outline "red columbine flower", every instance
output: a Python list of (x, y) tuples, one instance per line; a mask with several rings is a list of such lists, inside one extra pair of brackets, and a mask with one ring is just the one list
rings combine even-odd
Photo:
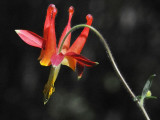
[[(61, 64), (65, 65), (69, 67), (73, 70), (77, 69), (78, 74), (78, 78), (81, 78), (84, 68), (84, 66), (91, 67), (97, 64), (96, 62), (91, 61), (84, 57), (80, 55), (81, 52), (83, 48), (89, 33), (89, 28), (84, 28), (80, 35), (78, 37), (72, 45), (70, 48), (71, 32), (68, 36), (65, 41), (63, 45), (62, 46), (62, 41), (64, 37), (71, 28), (71, 19), (73, 15), (74, 11), (72, 5), (69, 9), (69, 18), (68, 23), (65, 28), (63, 32), (59, 41), (58, 48), (56, 45), (55, 23), (55, 19), (57, 12), (56, 6), (52, 4), (48, 6), (47, 14), (44, 26), (43, 37), (41, 37), (38, 35), (30, 31), (26, 30), (15, 30), (22, 40), (28, 44), (35, 47), (41, 48), (41, 54), (39, 58), (38, 59), (40, 60), (40, 64), (44, 66), (48, 66), (52, 64), (53, 67), (50, 74), (49, 79), (46, 85), (45, 84), (44, 95), (46, 100), (48, 100), (53, 92), (55, 91), (54, 84), (55, 81), (57, 77), (60, 67)], [(87, 21), (86, 25), (91, 25), (93, 19), (92, 17), (89, 13), (86, 17)], [(60, 53), (58, 53), (61, 45), (62, 49)]]

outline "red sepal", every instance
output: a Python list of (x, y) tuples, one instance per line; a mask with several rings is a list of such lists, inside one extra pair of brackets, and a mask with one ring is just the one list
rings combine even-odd
[(28, 44), (35, 47), (42, 48), (43, 47), (43, 43), (44, 39), (35, 33), (32, 32), (27, 30), (15, 30), (16, 32), (23, 41)]
[(84, 65), (82, 63), (78, 62), (77, 61), (76, 69), (78, 74), (78, 78), (79, 80), (82, 76), (84, 69)]
[(59, 65), (62, 61), (64, 58), (64, 56), (61, 52), (60, 54), (56, 55), (58, 54), (54, 54), (51, 58), (51, 62), (53, 67), (55, 67)]
[(84, 57), (79, 54), (77, 54), (73, 52), (69, 52), (65, 54), (65, 56), (69, 56), (75, 59), (80, 63), (88, 67), (91, 67), (97, 64), (96, 62), (91, 61), (88, 59)]

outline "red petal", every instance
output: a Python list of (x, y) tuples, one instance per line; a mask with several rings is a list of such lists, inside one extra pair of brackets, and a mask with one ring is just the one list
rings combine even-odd
[(28, 44), (35, 47), (42, 48), (42, 46), (44, 39), (38, 35), (30, 31), (26, 30), (15, 30), (16, 32), (23, 41)]
[[(75, 41), (68, 51), (69, 52), (74, 52), (78, 54), (80, 54), (80, 53), (82, 50), (87, 39), (89, 32), (89, 28), (85, 27), (79, 36)], [(93, 18), (89, 13), (86, 17), (87, 21), (87, 25), (91, 25), (92, 23)]]
[(78, 78), (79, 80), (82, 76), (84, 69), (84, 65), (78, 62), (77, 61), (76, 69), (78, 74)]
[(67, 56), (69, 56), (75, 59), (80, 63), (88, 67), (91, 67), (97, 64), (97, 62), (90, 61), (90, 60), (84, 57), (79, 54), (77, 54), (73, 52), (68, 52), (64, 55)]
[(53, 54), (56, 54), (56, 42), (55, 27), (55, 17), (57, 13), (57, 10), (54, 6), (52, 12), (51, 16), (52, 15), (50, 19), (51, 19), (51, 23), (49, 27), (48, 34), (48, 39), (46, 40), (44, 53), (43, 57), (40, 62), (41, 65), (46, 66), (48, 66), (52, 63), (51, 62), (50, 60)]
[(44, 36), (43, 36), (47, 41), (49, 28), (50, 27), (52, 14), (54, 11), (57, 12), (56, 8), (54, 4), (50, 4), (47, 10), (46, 21), (45, 19), (44, 30)]
[(62, 65), (65, 65), (69, 67), (74, 71), (75, 71), (76, 67), (76, 63), (77, 63), (76, 59), (73, 58), (69, 56), (65, 56), (64, 60), (62, 61)]
[[(61, 44), (63, 39), (67, 33), (68, 33), (71, 28), (71, 20), (74, 12), (74, 8), (71, 6), (69, 9), (69, 16), (68, 23), (65, 28), (63, 32), (59, 41), (58, 48), (59, 48)], [(71, 32), (66, 39), (63, 45), (62, 49), (67, 49), (68, 51), (70, 44), (71, 36)]]
[[(49, 32), (49, 29), (51, 24), (51, 17), (52, 17), (52, 14), (54, 12), (57, 13), (57, 11), (55, 5), (54, 4), (50, 4), (47, 10), (46, 20), (45, 20), (45, 24), (44, 24), (44, 32), (43, 32), (43, 36), (45, 40), (47, 40), (48, 39), (48, 32)], [(45, 54), (44, 49), (41, 50), (41, 53), (39, 57), (38, 60), (41, 60), (43, 58), (44, 54)], [(45, 43), (43, 45), (45, 46)], [(46, 41), (45, 41), (46, 42)]]
[(58, 54), (54, 54), (51, 58), (51, 62), (53, 67), (55, 67), (59, 65), (62, 61), (64, 58), (64, 56), (61, 52), (60, 54), (56, 55)]

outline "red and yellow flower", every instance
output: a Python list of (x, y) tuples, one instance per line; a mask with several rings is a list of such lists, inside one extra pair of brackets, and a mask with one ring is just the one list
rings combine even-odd
[[(71, 28), (71, 20), (74, 12), (74, 8), (71, 6), (69, 9), (69, 16), (68, 23), (65, 28), (61, 36), (57, 47), (56, 43), (55, 24), (55, 19), (57, 12), (55, 5), (51, 4), (48, 8), (45, 22), (44, 26), (43, 37), (40, 36), (35, 33), (32, 32), (27, 30), (15, 30), (21, 39), (28, 44), (35, 47), (41, 48), (41, 53), (38, 59), (40, 60), (40, 64), (44, 66), (50, 66), (52, 63), (52, 68), (50, 74), (49, 79), (43, 91), (45, 99), (45, 103), (47, 102), (53, 92), (55, 91), (54, 84), (58, 74), (61, 64), (70, 67), (73, 71), (77, 70), (78, 74), (78, 78), (81, 78), (84, 68), (84, 66), (91, 67), (97, 64), (97, 62), (90, 61), (90, 60), (80, 55), (81, 52), (86, 42), (89, 32), (89, 28), (85, 27), (78, 37), (72, 45), (70, 48), (71, 32), (65, 40), (63, 45), (62, 46), (62, 41), (65, 36), (69, 31)], [(87, 21), (86, 25), (91, 25), (93, 19), (92, 15), (88, 14), (86, 17)], [(62, 49), (60, 53), (58, 52), (60, 48), (61, 45)]]

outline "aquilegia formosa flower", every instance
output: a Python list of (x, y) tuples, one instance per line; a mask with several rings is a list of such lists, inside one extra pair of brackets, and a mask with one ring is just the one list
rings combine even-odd
[[(50, 66), (52, 63), (52, 66), (48, 82), (45, 86), (44, 91), (43, 90), (45, 100), (44, 103), (46, 103), (54, 91), (55, 91), (54, 84), (58, 74), (61, 64), (70, 67), (73, 71), (77, 70), (78, 74), (78, 78), (81, 78), (84, 68), (84, 66), (91, 67), (97, 64), (97, 62), (93, 62), (82, 56), (80, 54), (83, 48), (89, 33), (89, 28), (84, 28), (80, 35), (78, 37), (72, 45), (70, 48), (71, 32), (68, 36), (64, 42), (62, 46), (62, 41), (64, 37), (71, 28), (71, 19), (73, 15), (74, 11), (72, 5), (69, 9), (69, 18), (68, 23), (65, 28), (60, 38), (59, 43), (57, 48), (56, 43), (55, 24), (55, 19), (57, 12), (55, 5), (51, 4), (48, 8), (45, 22), (44, 26), (43, 37), (41, 37), (38, 35), (30, 31), (26, 30), (15, 30), (16, 32), (23, 41), (32, 46), (36, 47), (41, 48), (41, 54), (38, 59), (40, 60), (40, 64), (44, 66)], [(87, 21), (86, 25), (91, 25), (93, 19), (92, 17), (89, 13), (86, 17)], [(60, 53), (58, 52), (60, 48), (61, 45), (62, 49)]]

